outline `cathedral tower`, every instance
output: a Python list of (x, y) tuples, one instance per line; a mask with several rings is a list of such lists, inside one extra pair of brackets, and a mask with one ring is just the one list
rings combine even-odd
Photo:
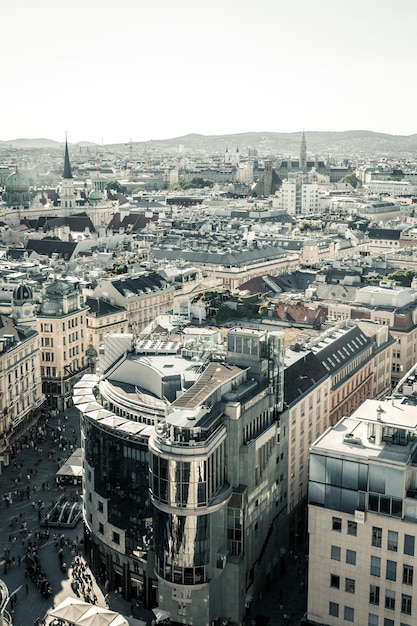
[(69, 157), (67, 138), (66, 137), (65, 146), (64, 165), (63, 178), (61, 186), (61, 206), (64, 215), (70, 215), (76, 207), (76, 195)]

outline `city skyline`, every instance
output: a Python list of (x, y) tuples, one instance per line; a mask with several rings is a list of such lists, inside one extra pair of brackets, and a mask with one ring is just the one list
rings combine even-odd
[(10, 26), (3, 32), (3, 49), (9, 52), (10, 62), (3, 67), (3, 112), (0, 139), (6, 141), (15, 138), (47, 138), (62, 142), (67, 132), (71, 142), (116, 143), (174, 138), (189, 134), (218, 135), (251, 132), (278, 132), (368, 130), (399, 135), (410, 135), (416, 132), (410, 73), (413, 57), (413, 27), (417, 6), (410, 0), (400, 0), (396, 3), (353, 0), (343, 14), (329, 1), (287, 3), (262, 0), (254, 6), (249, 0), (230, 0), (226, 4), (216, 0), (195, 10), (195, 4), (188, 0), (171, 3), (165, 0), (143, 6), (130, 0), (104, 0), (99, 4), (77, 0), (63, 6), (52, 1), (4, 0), (3, 15)]

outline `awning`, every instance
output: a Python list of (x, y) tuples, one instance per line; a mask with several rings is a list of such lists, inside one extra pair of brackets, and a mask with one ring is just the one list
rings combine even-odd
[(81, 477), (82, 477), (83, 471), (83, 470), (82, 466), (77, 465), (73, 465), (65, 464), (57, 471), (56, 475), (58, 476)]
[(154, 614), (156, 619), (156, 623), (160, 623), (166, 620), (170, 619), (170, 614), (168, 611), (160, 609), (156, 607), (151, 610)]

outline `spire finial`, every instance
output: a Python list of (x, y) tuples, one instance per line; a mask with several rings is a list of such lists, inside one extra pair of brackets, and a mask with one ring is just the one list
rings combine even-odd
[(71, 170), (71, 166), (70, 163), (68, 149), (67, 134), (66, 132), (65, 146), (64, 165), (63, 178), (66, 179), (71, 179), (73, 178)]

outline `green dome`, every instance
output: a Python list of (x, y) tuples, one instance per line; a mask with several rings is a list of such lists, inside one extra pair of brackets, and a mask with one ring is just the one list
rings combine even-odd
[(24, 192), (29, 190), (29, 184), (27, 180), (23, 174), (21, 174), (16, 168), (16, 171), (8, 176), (5, 182), (6, 191)]
[(89, 194), (89, 200), (102, 200), (102, 195), (100, 191), (98, 190), (92, 190)]
[(5, 197), (7, 206), (17, 208), (21, 207), (28, 208), (31, 203), (31, 195), (29, 189), (29, 184), (24, 175), (19, 172), (16, 167), (15, 172), (8, 176), (5, 182)]

